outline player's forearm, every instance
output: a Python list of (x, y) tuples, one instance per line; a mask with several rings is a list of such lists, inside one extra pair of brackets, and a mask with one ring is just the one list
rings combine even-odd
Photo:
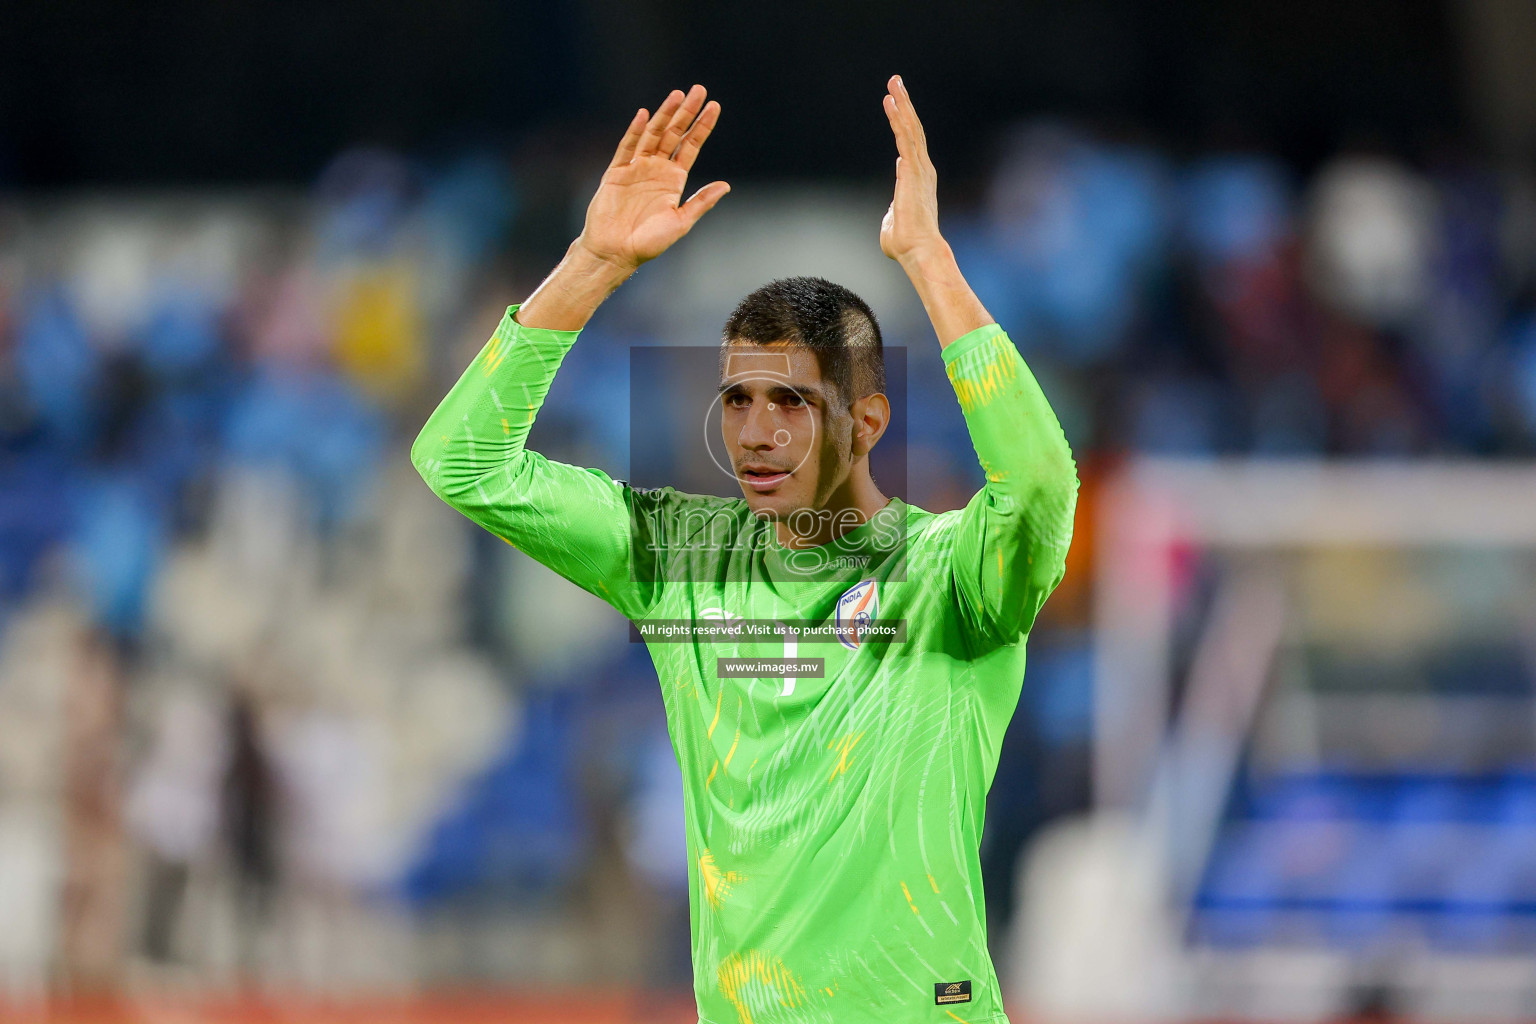
[(635, 268), (623, 266), (597, 256), (583, 246), (579, 238), (572, 242), (565, 256), (556, 267), (521, 305), (516, 315), (517, 322), (526, 327), (566, 331), (582, 329), (600, 305), (633, 273)]
[(942, 349), (967, 333), (994, 321), (966, 281), (948, 244), (939, 238), (932, 243), (901, 258), (899, 262), (911, 281), (933, 325)]
[(596, 309), (633, 271), (592, 254), (579, 238), (570, 245), (564, 258), (525, 301), (505, 316), (490, 339), (429, 418), (412, 447), (412, 460), (434, 491), (452, 503), (476, 488), (481, 476), (521, 460), (527, 434), (549, 388), (558, 365)]
[[(1069, 497), (1074, 504), (1077, 485), (1075, 465), (1060, 423), (1039, 385), (1016, 348), (967, 283), (949, 246), (939, 237), (900, 260), (924, 304), (938, 336), (948, 372), (959, 396), (972, 438), (997, 505), (1035, 509), (1034, 521), (1066, 517), (1070, 527), (1070, 509), (1061, 509)], [(968, 339), (961, 349), (950, 349), (961, 338)]]
[(631, 580), (629, 512), (625, 487), (600, 471), (561, 463), (526, 448), (526, 440), (560, 364), (579, 332), (526, 327), (517, 318), (523, 307), (515, 306), (503, 317), (494, 334), (434, 411), (411, 448), (412, 463), (435, 494), (472, 521), (630, 616), (644, 608), (650, 592)]
[(432, 414), (412, 446), (412, 461), (434, 492), (456, 507), (475, 501), (484, 490), (479, 481), (490, 472), (506, 471), (508, 482), (516, 479), (510, 470), (524, 458), (524, 442), (562, 359), (597, 308), (634, 271), (594, 255), (579, 238), (570, 244), (564, 258), (525, 301), (505, 316), (488, 342)]
[(1040, 605), (1061, 577), (1070, 541), (1078, 487), (1075, 462), (1060, 423), (1031, 371), (1000, 325), (990, 324), (960, 337), (944, 351), (945, 369), (956, 391), (987, 484), (967, 511), (976, 515), (976, 529), (981, 530), (978, 592), (989, 616), (1004, 634), (1027, 629)]
[(486, 503), (484, 481), (493, 474), (505, 473), (501, 485), (516, 482), (515, 470), (524, 458), (524, 443), (560, 363), (579, 333), (575, 330), (537, 329), (523, 325), (515, 314), (508, 314), (428, 419), (412, 445), (411, 460), (433, 491), (454, 507)]

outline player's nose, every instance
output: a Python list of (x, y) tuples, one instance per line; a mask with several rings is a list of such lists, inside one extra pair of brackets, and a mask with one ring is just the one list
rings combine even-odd
[(774, 418), (768, 408), (768, 403), (760, 401), (753, 401), (744, 419), (738, 440), (742, 447), (754, 449), (772, 448), (777, 443), (775, 439), (777, 428)]

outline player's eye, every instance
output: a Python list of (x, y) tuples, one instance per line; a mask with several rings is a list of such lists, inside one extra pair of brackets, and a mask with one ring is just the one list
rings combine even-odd
[(792, 393), (779, 396), (776, 400), (782, 405), (787, 408), (799, 408), (805, 404), (801, 396)]
[(724, 404), (729, 407), (738, 409), (747, 407), (750, 403), (750, 398), (745, 394), (738, 392), (727, 393), (724, 400)]

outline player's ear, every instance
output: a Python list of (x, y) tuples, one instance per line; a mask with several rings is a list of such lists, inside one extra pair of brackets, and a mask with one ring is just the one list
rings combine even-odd
[(857, 399), (850, 409), (854, 421), (853, 444), (853, 453), (855, 457), (868, 454), (883, 435), (890, 420), (890, 403), (884, 394), (876, 392)]

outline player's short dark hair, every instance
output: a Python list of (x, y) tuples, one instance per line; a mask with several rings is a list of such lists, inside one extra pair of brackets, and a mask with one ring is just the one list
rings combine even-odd
[(848, 406), (862, 396), (884, 391), (886, 384), (882, 339), (877, 319), (867, 303), (847, 288), (819, 277), (798, 276), (775, 280), (745, 296), (729, 316), (722, 331), (721, 368), (724, 375), (727, 346), (737, 340), (760, 344), (783, 342), (804, 346), (815, 353), (824, 377), (832, 383)]

